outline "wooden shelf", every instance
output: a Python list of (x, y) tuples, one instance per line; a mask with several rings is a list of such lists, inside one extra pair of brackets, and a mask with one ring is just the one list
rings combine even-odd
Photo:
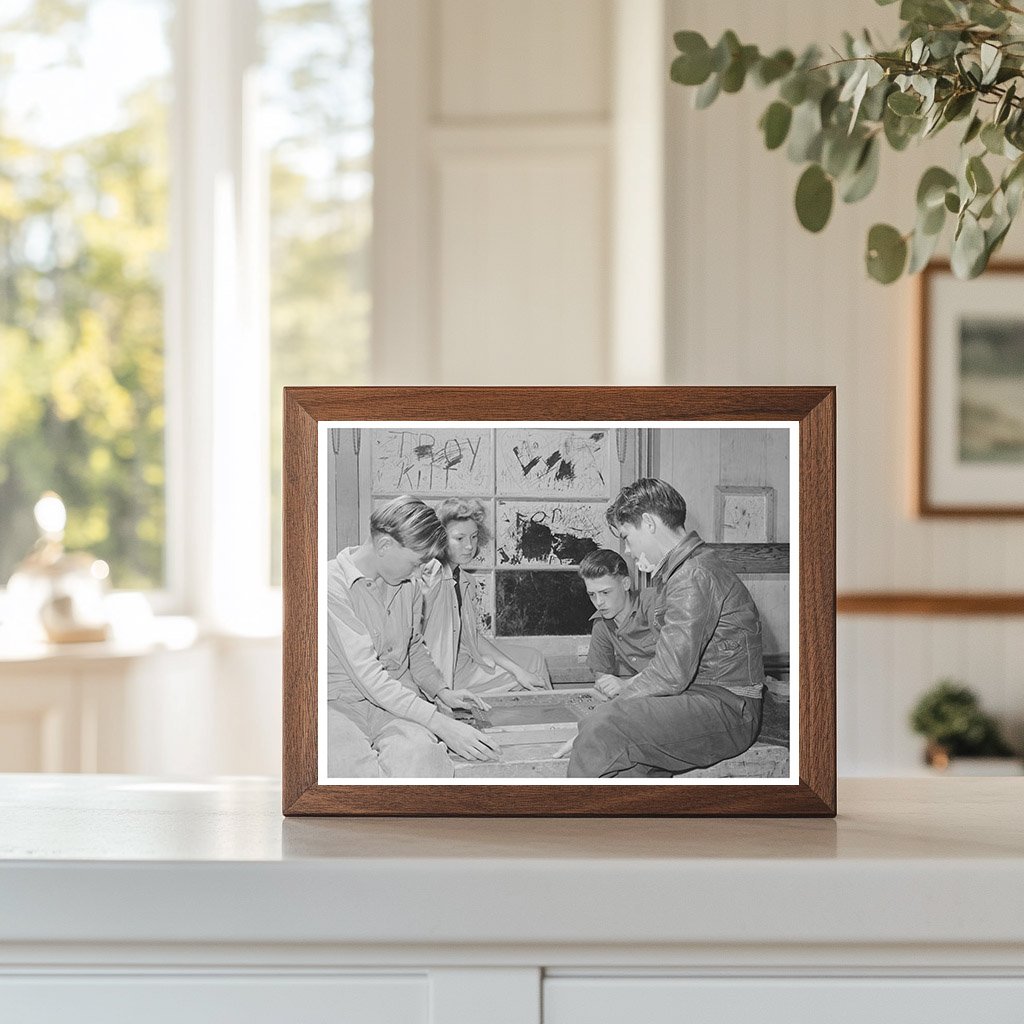
[(850, 592), (837, 594), (837, 614), (845, 615), (949, 616), (953, 617), (976, 616), (1001, 616), (1024, 615), (1024, 593), (959, 593), (927, 592)]

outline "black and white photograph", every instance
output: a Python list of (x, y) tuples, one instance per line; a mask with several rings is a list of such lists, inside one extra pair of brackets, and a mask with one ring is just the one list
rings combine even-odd
[(448, 782), (459, 784), (666, 784), (797, 783), (796, 538), (797, 427), (786, 422), (598, 423), (403, 422), (319, 423), (318, 779), (321, 784)]

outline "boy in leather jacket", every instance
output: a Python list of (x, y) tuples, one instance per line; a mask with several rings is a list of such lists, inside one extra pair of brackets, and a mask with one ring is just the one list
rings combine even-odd
[(623, 488), (607, 510), (607, 520), (642, 570), (654, 571), (655, 596), (653, 614), (659, 633), (653, 659), (643, 670), (608, 694), (613, 698), (583, 721), (569, 760), (568, 777), (666, 777), (708, 766), (742, 753), (755, 741), (760, 727), (764, 677), (760, 617), (749, 591), (694, 532), (685, 530), (686, 506), (681, 494), (664, 481), (647, 477)]

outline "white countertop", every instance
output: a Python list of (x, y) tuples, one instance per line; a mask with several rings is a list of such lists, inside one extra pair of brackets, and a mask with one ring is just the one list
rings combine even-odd
[(277, 783), (243, 778), (180, 783), (128, 776), (0, 776), (0, 943), (152, 941), (390, 943), (459, 945), (538, 943), (636, 944), (785, 942), (978, 944), (1024, 944), (1024, 780), (963, 778), (841, 781), (838, 820), (758, 819), (283, 819)]

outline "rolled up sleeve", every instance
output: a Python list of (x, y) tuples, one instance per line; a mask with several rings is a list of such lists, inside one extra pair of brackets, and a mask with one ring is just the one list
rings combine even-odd
[(665, 616), (652, 661), (621, 690), (618, 699), (645, 696), (678, 695), (688, 688), (696, 676), (702, 655), (716, 628), (720, 611), (720, 601), (716, 600), (714, 582), (706, 572), (698, 570), (682, 578), (672, 577), (667, 584)]

